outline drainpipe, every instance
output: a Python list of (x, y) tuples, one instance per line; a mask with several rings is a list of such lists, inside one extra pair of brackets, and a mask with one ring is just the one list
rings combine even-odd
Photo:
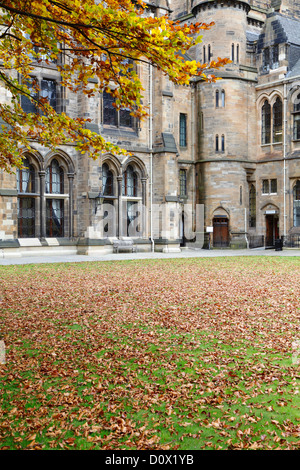
[(154, 251), (153, 228), (153, 125), (152, 121), (153, 105), (152, 95), (153, 77), (153, 67), (151, 63), (149, 63), (149, 139), (150, 161), (150, 231), (151, 249), (153, 253)]
[(286, 139), (287, 119), (287, 85), (288, 84), (284, 83), (284, 111), (283, 132), (283, 150), (284, 170), (284, 175), (283, 173), (284, 181), (284, 237), (286, 237), (286, 230), (287, 232), (286, 223), (287, 216), (286, 211)]
[(245, 240), (247, 245), (247, 249), (249, 249), (249, 242), (247, 236), (247, 210), (245, 207), (244, 211), (244, 215), (245, 231)]
[[(196, 218), (197, 214), (195, 202), (196, 200), (196, 194), (195, 194), (197, 186), (196, 183), (196, 177), (195, 175), (196, 171), (194, 163), (195, 161), (195, 140), (194, 136), (195, 118), (195, 114), (194, 116), (195, 110), (196, 88), (196, 86), (194, 82), (192, 82), (191, 87), (191, 122), (191, 155), (193, 164), (192, 168), (193, 170), (193, 174), (194, 188), (192, 188), (192, 214), (195, 213), (195, 217), (192, 217), (190, 222), (191, 224), (195, 223), (195, 231), (197, 225)], [(193, 230), (193, 225), (192, 228)]]

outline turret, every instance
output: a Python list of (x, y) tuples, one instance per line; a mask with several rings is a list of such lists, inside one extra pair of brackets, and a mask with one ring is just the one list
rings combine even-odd
[(247, 14), (250, 9), (249, 2), (244, 0), (194, 0), (192, 4), (192, 11), (197, 21), (208, 23), (214, 22), (216, 24), (210, 30), (203, 32), (203, 43), (198, 46), (196, 58), (202, 62), (207, 62), (212, 59), (217, 59), (217, 57), (227, 57), (233, 60), (233, 63), (245, 63), (246, 51), (246, 40)]

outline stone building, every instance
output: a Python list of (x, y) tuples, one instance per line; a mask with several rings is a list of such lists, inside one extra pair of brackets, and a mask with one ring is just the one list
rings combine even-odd
[[(151, 111), (149, 119), (141, 123), (132, 118), (127, 110), (115, 111), (110, 96), (105, 94), (93, 99), (61, 89), (55, 64), (37, 64), (35, 75), (40, 82), (42, 92), (49, 97), (58, 112), (63, 110), (72, 116), (88, 117), (91, 121), (90, 128), (130, 151), (132, 156), (120, 158), (110, 154), (100, 155), (96, 161), (78, 153), (71, 144), (51, 152), (32, 141), (32, 152), (25, 151), (25, 169), (14, 174), (0, 173), (0, 257), (62, 253), (110, 253), (116, 239), (133, 239), (139, 250), (177, 251), (186, 246), (202, 248), (207, 246), (208, 231), (212, 231), (210, 240), (213, 247), (244, 247), (259, 244), (274, 247), (275, 240), (282, 236), (288, 244), (300, 234), (300, 0), (164, 0), (147, 2), (153, 14), (167, 14), (183, 23), (215, 21), (215, 26), (203, 34), (203, 42), (188, 52), (190, 57), (205, 62), (218, 57), (228, 57), (233, 61), (215, 74), (222, 79), (210, 84), (196, 79), (188, 86), (176, 86), (152, 66), (138, 63), (137, 70), (146, 91), (144, 98)], [(23, 98), (22, 107), (32, 112), (31, 103)], [(10, 99), (2, 88), (0, 96), (2, 102)], [(199, 208), (204, 207), (203, 221), (201, 215)]]

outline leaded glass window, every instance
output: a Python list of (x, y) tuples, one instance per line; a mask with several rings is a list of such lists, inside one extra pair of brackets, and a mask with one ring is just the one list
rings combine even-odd
[(57, 194), (63, 194), (64, 173), (62, 168), (59, 165), (56, 159), (54, 159), (46, 170), (46, 193)]
[(63, 237), (64, 233), (64, 201), (60, 199), (46, 199), (46, 237)]
[(27, 158), (26, 157), (23, 161), (23, 168), (17, 170), (17, 188), (19, 193), (34, 193), (35, 191), (35, 172), (34, 168), (29, 162)]
[(104, 91), (103, 94), (103, 124), (109, 125), (117, 127), (121, 127), (134, 128), (134, 119), (131, 113), (132, 111), (128, 108), (123, 108), (118, 110), (113, 106), (115, 102), (115, 98), (111, 94)]
[(187, 115), (185, 114), (180, 113), (180, 146), (182, 147), (186, 147), (187, 145)]
[(115, 107), (113, 105), (115, 101), (114, 97), (110, 94), (106, 92), (103, 92), (103, 123), (106, 124), (110, 125), (117, 126), (118, 122), (117, 117), (117, 111)]
[(181, 197), (185, 197), (187, 194), (187, 174), (186, 170), (182, 170), (182, 168), (179, 172), (180, 191), (180, 195)]
[(17, 170), (17, 188), (19, 197), (18, 198), (18, 238), (35, 237), (35, 199), (33, 196), (29, 197), (24, 197), (23, 194), (33, 194), (35, 191), (35, 171), (33, 165), (31, 165), (29, 161), (26, 157), (23, 161), (23, 168)]
[(18, 199), (18, 238), (30, 238), (35, 237), (35, 199), (28, 197), (22, 197)]

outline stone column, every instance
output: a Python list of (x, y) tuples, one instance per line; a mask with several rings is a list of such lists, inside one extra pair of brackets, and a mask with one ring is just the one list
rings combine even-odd
[(146, 186), (147, 178), (141, 178), (142, 186), (142, 237), (145, 238), (146, 238), (147, 234), (146, 230), (147, 228), (147, 222), (146, 199)]
[(118, 239), (123, 234), (122, 229), (122, 179), (123, 179), (122, 175), (118, 175), (117, 178), (118, 194), (117, 192), (118, 198), (118, 220), (117, 235)]
[(69, 231), (68, 235), (71, 239), (74, 235), (74, 229), (73, 202), (73, 190), (74, 174), (72, 173), (68, 173), (67, 176), (68, 176), (69, 188)]
[(46, 236), (46, 208), (45, 187), (45, 171), (41, 171), (39, 172), (40, 184), (40, 237), (43, 238)]

